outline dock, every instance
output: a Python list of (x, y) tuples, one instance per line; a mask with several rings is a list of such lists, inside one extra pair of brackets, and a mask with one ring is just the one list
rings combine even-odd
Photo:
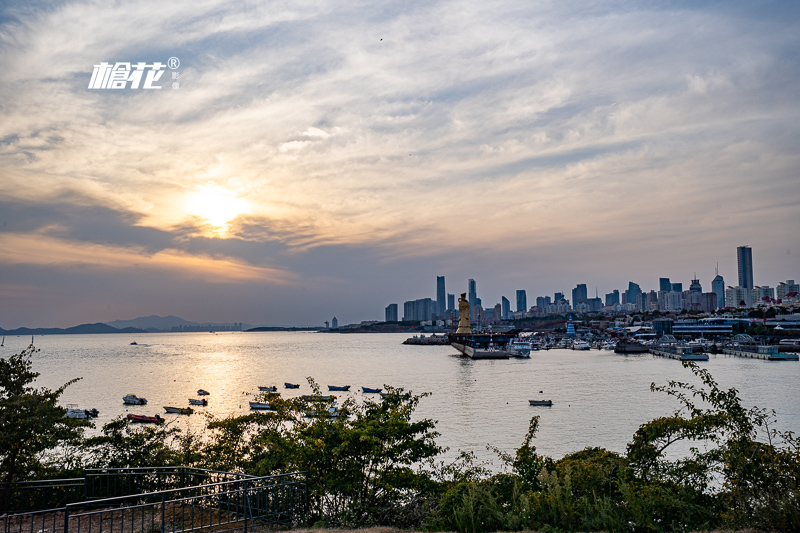
[(727, 355), (773, 361), (798, 361), (800, 358), (797, 353), (788, 353), (778, 352), (776, 346), (760, 346), (757, 351), (745, 350), (730, 348), (724, 348), (723, 353)]
[(708, 361), (709, 359), (708, 355), (703, 353), (677, 353), (660, 349), (650, 348), (650, 353), (656, 356), (665, 357), (677, 360), (686, 361)]

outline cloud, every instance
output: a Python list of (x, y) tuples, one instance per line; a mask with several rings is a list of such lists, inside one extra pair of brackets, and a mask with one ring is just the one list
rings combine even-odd
[[(522, 241), (531, 250), (516, 261), (539, 261), (540, 248), (555, 260), (539, 266), (555, 279), (574, 249), (614, 249), (634, 241), (655, 262), (680, 262), (668, 248), (679, 245), (689, 256), (709, 252), (708, 238), (726, 250), (759, 237), (769, 248), (800, 245), (782, 221), (800, 201), (797, 185), (798, 100), (797, 7), (707, 3), (633, 4), (618, 2), (502, 2), (487, 6), (478, 2), (375, 4), (340, 2), (229, 3), (213, 1), (160, 5), (156, 16), (149, 1), (110, 6), (79, 1), (54, 5), (7, 4), (0, 17), (0, 102), (0, 193), (4, 220), (16, 225), (8, 245), (20, 246), (19, 234), (57, 245), (72, 257), (92, 263), (70, 243), (87, 243), (105, 269), (117, 251), (131, 261), (143, 254), (161, 255), (157, 269), (175, 268), (179, 258), (198, 258), (192, 269), (214, 275), (211, 258), (220, 257), (233, 280), (260, 274), (284, 284), (300, 256), (312, 263), (335, 247), (368, 260), (377, 272), (410, 258), (450, 265), (449, 255), (489, 264), (495, 255), (516, 254)], [(164, 61), (171, 56), (181, 57), (180, 89), (104, 91), (86, 89), (93, 65), (101, 61)], [(187, 208), (187, 197), (211, 182), (240, 206), (211, 219)], [(350, 279), (346, 268), (334, 274), (322, 263), (302, 268), (308, 279)], [(610, 251), (598, 267), (609, 280), (618, 272), (617, 254)], [(667, 235), (703, 235), (677, 241)]]

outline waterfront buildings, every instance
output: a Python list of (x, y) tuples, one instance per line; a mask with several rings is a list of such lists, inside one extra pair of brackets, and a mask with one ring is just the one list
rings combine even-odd
[(508, 320), (510, 315), (510, 301), (504, 296), (502, 296), (501, 301), (501, 316), (502, 320)]
[(578, 284), (575, 289), (572, 290), (572, 300), (573, 308), (577, 310), (578, 305), (583, 302), (586, 302), (588, 298), (587, 288), (586, 284)]
[(516, 311), (518, 312), (527, 310), (527, 299), (525, 290), (516, 290)]
[(455, 295), (453, 294), (448, 294), (447, 297), (447, 311), (454, 311), (455, 309)]
[(796, 284), (794, 280), (787, 280), (784, 282), (780, 282), (776, 290), (776, 296), (779, 300), (785, 298), (787, 294), (800, 292), (800, 284)]
[(446, 311), (446, 305), (445, 276), (437, 276), (437, 305), (436, 314), (440, 316), (444, 315)]
[(398, 321), (398, 305), (395, 303), (388, 305), (385, 309), (385, 322), (394, 322)]
[(712, 282), (712, 292), (716, 294), (717, 298), (716, 307), (718, 308), (725, 307), (725, 285), (723, 277), (718, 273), (718, 266), (716, 270), (716, 275)]
[(745, 289), (754, 289), (753, 278), (752, 249), (748, 246), (739, 246), (737, 250), (738, 278), (739, 286)]

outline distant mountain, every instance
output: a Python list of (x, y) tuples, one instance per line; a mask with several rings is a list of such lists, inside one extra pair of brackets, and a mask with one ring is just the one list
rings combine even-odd
[(214, 329), (225, 330), (248, 329), (254, 326), (247, 324), (241, 324), (240, 328), (234, 323), (192, 322), (173, 315), (163, 317), (156, 315), (152, 315), (147, 317), (141, 317), (128, 320), (117, 320), (106, 323), (114, 328), (123, 328), (130, 327), (139, 328), (146, 331), (153, 332), (171, 331), (175, 328), (200, 329)]
[(195, 326), (200, 324), (194, 322), (190, 322), (176, 316), (171, 315), (163, 317), (156, 315), (152, 315), (147, 317), (143, 317), (127, 320), (118, 320), (107, 322), (108, 325), (117, 328), (133, 327), (145, 330), (170, 331), (172, 327), (183, 326)]
[(7, 335), (33, 335), (56, 334), (86, 334), (109, 333), (144, 333), (145, 331), (141, 329), (132, 327), (116, 328), (103, 323), (97, 323), (93, 324), (84, 324), (68, 328), (28, 328), (24, 327), (11, 330), (7, 330), (0, 328), (0, 334)]

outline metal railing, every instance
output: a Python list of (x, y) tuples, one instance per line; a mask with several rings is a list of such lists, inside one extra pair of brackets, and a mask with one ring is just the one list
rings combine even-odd
[[(185, 479), (239, 478), (221, 481), (101, 498), (93, 497), (59, 507), (0, 516), (0, 533), (174, 533), (212, 529), (216, 532), (239, 530), (247, 531), (256, 525), (271, 524), (294, 525), (305, 522), (308, 509), (308, 482), (306, 472), (274, 476), (258, 477), (193, 469), (173, 469), (171, 477), (167, 469), (116, 469), (112, 471), (102, 471), (92, 486), (88, 472), (84, 487), (102, 487), (102, 492), (132, 490), (137, 487), (147, 487), (149, 483), (178, 484), (183, 472)], [(116, 483), (112, 479), (115, 475), (120, 476)], [(124, 484), (124, 480), (137, 481)]]

